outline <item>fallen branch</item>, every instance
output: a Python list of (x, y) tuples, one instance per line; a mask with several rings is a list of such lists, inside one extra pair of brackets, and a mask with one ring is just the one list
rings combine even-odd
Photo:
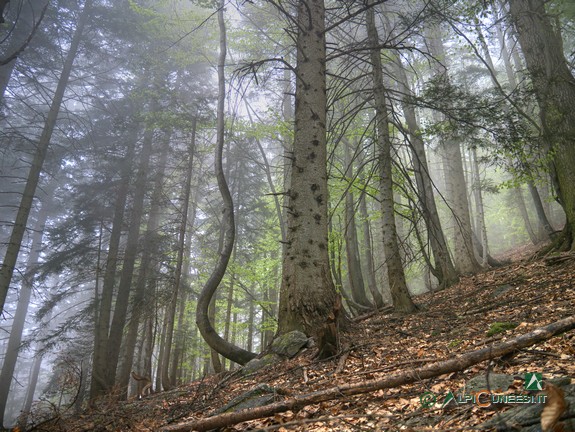
[(575, 328), (575, 315), (569, 317), (515, 338), (479, 350), (468, 352), (447, 360), (437, 362), (403, 372), (380, 379), (342, 385), (307, 394), (291, 397), (281, 401), (260, 407), (222, 414), (189, 422), (163, 427), (159, 432), (175, 432), (206, 431), (231, 425), (250, 420), (272, 416), (277, 413), (293, 410), (299, 410), (305, 406), (339, 398), (343, 396), (351, 396), (387, 388), (392, 388), (445, 374), (463, 370), (471, 366), (486, 360), (499, 357), (544, 341), (558, 334), (566, 332)]

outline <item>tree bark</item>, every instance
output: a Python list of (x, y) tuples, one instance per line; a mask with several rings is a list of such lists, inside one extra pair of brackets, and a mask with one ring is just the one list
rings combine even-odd
[(364, 189), (361, 193), (359, 206), (360, 214), (362, 221), (362, 227), (364, 242), (364, 260), (366, 271), (368, 288), (374, 300), (375, 305), (379, 310), (385, 306), (385, 302), (381, 293), (377, 286), (374, 262), (374, 257), (371, 234), (372, 235), (367, 206), (366, 193)]
[(190, 143), (188, 151), (188, 164), (186, 172), (185, 188), (183, 193), (182, 216), (179, 229), (179, 240), (175, 279), (174, 285), (184, 294), (180, 300), (180, 307), (178, 321), (178, 329), (176, 333), (176, 342), (173, 349), (174, 353), (168, 374), (169, 382), (175, 385), (178, 372), (178, 364), (180, 357), (183, 352), (183, 338), (184, 316), (186, 292), (184, 290), (189, 273), (189, 260), (184, 259), (185, 254), (189, 252), (191, 237), (191, 233), (194, 228), (194, 224), (196, 208), (196, 201), (194, 200), (190, 206), (192, 190), (192, 177), (196, 143), (197, 116), (192, 119), (192, 126)]
[[(139, 162), (138, 170), (134, 184), (135, 189), (124, 256), (114, 309), (114, 313), (111, 321), (107, 344), (107, 367), (106, 386), (111, 389), (116, 384), (117, 370), (120, 354), (120, 350), (124, 337), (124, 329), (127, 319), (126, 315), (128, 309), (136, 260), (139, 250), (140, 232), (144, 211), (144, 206), (146, 187), (154, 137), (154, 130), (152, 125), (148, 125), (145, 132)], [(156, 104), (152, 100), (152, 105)], [(152, 113), (156, 110), (152, 108)]]
[(546, 238), (544, 239), (549, 239), (554, 232), (554, 230), (551, 225), (548, 219), (538, 190), (533, 181), (528, 181), (527, 185), (534, 205), (539, 223), (540, 228), (542, 228), (542, 233), (541, 231), (540, 236)]
[(390, 288), (394, 309), (402, 313), (411, 313), (417, 309), (411, 298), (407, 287), (398, 241), (395, 219), (392, 170), (391, 139), (389, 132), (389, 116), (385, 91), (383, 83), (381, 54), (379, 46), (379, 37), (375, 22), (373, 6), (366, 11), (366, 22), (368, 38), (370, 46), (370, 56), (372, 67), (372, 72), (374, 99), (376, 115), (376, 134), (380, 180), (380, 195), (382, 211), (383, 245)]
[(487, 266), (489, 251), (488, 247), (487, 230), (485, 220), (482, 191), (481, 188), (481, 181), (477, 156), (477, 151), (474, 146), (471, 150), (471, 160), (474, 191), (477, 222), (476, 225), (480, 235), (482, 250), (481, 256), (482, 260), (481, 264), (483, 267)]
[(284, 250), (282, 283), (281, 287), (278, 326), (279, 335), (298, 329), (309, 335), (317, 336), (320, 350), (327, 356), (333, 354), (337, 348), (337, 324), (326, 328), (326, 320), (334, 310), (337, 295), (330, 271), (328, 255), (328, 212), (326, 118), (327, 110), (326, 81), (325, 8), (323, 0), (300, 0), (297, 4), (297, 54), (294, 146), (291, 158), (291, 171), (289, 197), (287, 213), (287, 243)]
[[(135, 348), (138, 338), (142, 315), (149, 309), (146, 300), (151, 300), (151, 296), (147, 296), (146, 287), (153, 284), (152, 280), (157, 276), (154, 272), (156, 268), (154, 254), (158, 253), (159, 242), (158, 233), (160, 222), (160, 211), (162, 204), (163, 186), (168, 155), (170, 148), (171, 132), (166, 132), (158, 161), (153, 190), (150, 202), (150, 210), (146, 229), (142, 243), (142, 252), (137, 280), (135, 285), (133, 298), (131, 304), (131, 314), (124, 345), (124, 354), (117, 377), (116, 383), (121, 392), (119, 397), (126, 399), (128, 386), (133, 365)], [(151, 370), (137, 370), (137, 374), (145, 376), (151, 376)]]
[(5, 302), (17, 261), (39, 179), (60, 109), (64, 95), (83, 34), (84, 28), (90, 15), (90, 11), (93, 0), (87, 0), (80, 15), (66, 58), (42, 133), (37, 146), (22, 196), (18, 211), (2, 264), (0, 268), (0, 316), (3, 312)]
[(354, 197), (352, 184), (354, 179), (353, 170), (353, 161), (352, 159), (349, 139), (343, 139), (344, 149), (344, 163), (346, 167), (345, 177), (350, 185), (347, 190), (345, 196), (345, 228), (344, 233), (345, 237), (348, 277), (350, 287), (351, 297), (355, 303), (367, 308), (373, 308), (373, 306), (367, 297), (361, 266), (356, 223), (355, 219), (356, 207)]
[(217, 118), (217, 138), (215, 162), (215, 171), (220, 192), (224, 202), (224, 207), (222, 219), (224, 239), (222, 251), (219, 255), (216, 265), (198, 298), (196, 313), (196, 323), (205, 341), (214, 349), (225, 357), (239, 364), (243, 365), (256, 356), (256, 354), (235, 346), (219, 336), (210, 321), (208, 313), (209, 304), (223, 278), (233, 249), (235, 236), (234, 208), (232, 199), (223, 170), (223, 153), (225, 125), (224, 120), (225, 96), (225, 76), (224, 72), (226, 56), (226, 31), (224, 17), (225, 0), (219, 0), (218, 5), (218, 21), (220, 33), (220, 51), (218, 63), (218, 80), (219, 84)]
[(90, 392), (91, 400), (110, 391), (106, 377), (109, 375), (107, 357), (109, 329), (112, 312), (112, 307), (120, 246), (120, 242), (123, 230), (125, 209), (129, 190), (133, 162), (135, 151), (136, 136), (134, 132), (129, 141), (125, 156), (121, 164), (121, 170), (114, 207), (114, 215), (112, 223), (112, 230), (110, 236), (101, 296), (98, 302), (99, 306), (96, 312), (94, 332), (94, 343)]
[[(442, 137), (440, 145), (443, 160), (445, 175), (445, 182), (449, 206), (452, 214), (453, 248), (453, 257), (456, 270), (458, 274), (466, 274), (478, 272), (482, 268), (474, 254), (474, 248), (472, 238), (472, 232), (463, 162), (459, 139), (452, 137)], [(435, 64), (435, 78), (449, 82), (447, 67), (448, 61), (440, 34), (440, 29), (435, 23), (427, 30), (426, 41), (433, 56), (437, 60)]]
[(559, 29), (554, 27), (546, 11), (544, 0), (509, 0), (510, 12), (526, 62), (540, 110), (543, 138), (548, 142), (552, 163), (552, 172), (559, 200), (566, 214), (566, 223), (564, 231), (567, 248), (575, 251), (575, 172), (573, 168), (575, 164), (575, 127), (575, 79), (569, 68), (562, 49), (563, 45)]
[(414, 172), (420, 202), (421, 212), (426, 225), (429, 241), (434, 259), (434, 266), (429, 268), (437, 279), (441, 288), (445, 288), (457, 282), (459, 278), (452, 261), (438, 212), (433, 191), (433, 183), (430, 175), (424, 143), (420, 130), (414, 107), (409, 101), (413, 94), (403, 64), (398, 56), (394, 56), (396, 76), (403, 95), (402, 106), (410, 138), (409, 142), (413, 160)]

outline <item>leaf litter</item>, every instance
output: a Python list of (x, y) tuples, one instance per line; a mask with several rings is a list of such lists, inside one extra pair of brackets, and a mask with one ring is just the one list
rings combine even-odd
[[(342, 346), (347, 348), (345, 362), (340, 364), (340, 357), (321, 362), (315, 359), (316, 349), (308, 348), (295, 357), (246, 377), (236, 370), (208, 377), (166, 392), (159, 392), (143, 399), (116, 403), (101, 403), (79, 416), (60, 415), (34, 429), (40, 431), (155, 431), (162, 427), (211, 415), (235, 397), (263, 383), (276, 389), (276, 401), (286, 396), (307, 394), (330, 387), (384, 377), (388, 374), (398, 373), (529, 332), (536, 328), (572, 315), (575, 309), (575, 289), (573, 283), (575, 272), (575, 255), (554, 259), (532, 259), (532, 250), (524, 250), (513, 257), (510, 264), (471, 276), (462, 277), (459, 283), (445, 290), (425, 294), (414, 299), (421, 309), (413, 315), (403, 316), (392, 313), (380, 313), (353, 320), (349, 330), (342, 334)], [(523, 388), (523, 374), (541, 372), (546, 380), (556, 377), (575, 377), (575, 332), (571, 331), (542, 343), (489, 362), (483, 362), (465, 370), (402, 386), (354, 396), (343, 396), (337, 399), (305, 407), (296, 412), (288, 411), (266, 418), (240, 423), (220, 430), (228, 432), (259, 430), (264, 431), (381, 431), (476, 430), (479, 425), (510, 407), (505, 404), (482, 408), (476, 404), (463, 404), (441, 408), (441, 402), (449, 392), (458, 392), (472, 376), (495, 374), (513, 375), (516, 379), (507, 392), (519, 394)], [(489, 329), (495, 323), (516, 323), (515, 327), (487, 337)], [(423, 407), (422, 396), (427, 393), (436, 398), (435, 404)]]

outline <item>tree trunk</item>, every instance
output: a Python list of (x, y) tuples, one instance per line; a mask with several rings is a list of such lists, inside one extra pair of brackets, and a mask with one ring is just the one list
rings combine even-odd
[(459, 142), (457, 140), (449, 139), (442, 143), (447, 193), (449, 197), (450, 211), (452, 212), (454, 255), (455, 267), (459, 274), (466, 274), (475, 273), (481, 269), (481, 267), (474, 254), (474, 249), (466, 183), (463, 168), (462, 155)]
[(326, 320), (334, 311), (337, 295), (330, 271), (328, 253), (328, 212), (326, 120), (327, 109), (326, 86), (325, 6), (323, 0), (300, 0), (297, 4), (297, 52), (295, 126), (287, 219), (287, 243), (284, 251), (282, 283), (280, 294), (278, 329), (279, 334), (300, 330), (309, 335), (317, 336), (320, 352), (327, 357), (337, 350), (337, 323), (326, 324)]
[(558, 29), (554, 28), (550, 19), (546, 12), (544, 0), (509, 0), (510, 12), (525, 59), (539, 106), (543, 135), (551, 150), (552, 170), (559, 200), (566, 214), (566, 223), (564, 231), (567, 248), (575, 251), (575, 172), (573, 168), (575, 164), (575, 127), (575, 79), (568, 66), (562, 48), (562, 40)]
[(107, 344), (107, 362), (108, 374), (106, 381), (108, 388), (112, 388), (116, 383), (117, 367), (119, 362), (120, 350), (124, 337), (124, 329), (127, 319), (126, 315), (128, 308), (136, 260), (139, 251), (140, 229), (142, 223), (147, 180), (154, 136), (152, 126), (148, 125), (145, 131), (138, 169), (134, 183), (135, 190), (128, 231), (121, 274)]
[[(163, 189), (163, 184), (165, 177), (165, 172), (170, 145), (171, 132), (166, 132), (157, 165), (158, 171), (155, 176), (154, 186), (150, 202), (150, 210), (146, 229), (142, 243), (142, 254), (131, 307), (131, 314), (125, 341), (124, 357), (119, 370), (116, 382), (121, 391), (120, 396), (124, 400), (127, 396), (128, 386), (133, 365), (135, 347), (138, 339), (142, 315), (149, 309), (150, 295), (147, 296), (146, 287), (152, 285), (151, 281), (157, 276), (154, 271), (157, 267), (154, 263), (154, 254), (158, 252), (159, 245), (158, 234), (160, 223), (160, 210), (162, 205)], [(144, 376), (151, 376), (151, 370), (138, 370), (137, 373)]]
[(136, 135), (130, 137), (126, 154), (121, 165), (121, 170), (114, 208), (114, 215), (108, 248), (102, 291), (95, 319), (94, 338), (94, 344), (91, 379), (90, 394), (90, 400), (107, 393), (111, 390), (107, 382), (107, 377), (109, 373), (107, 358), (109, 330), (119, 254), (120, 242), (124, 225), (124, 217), (129, 188), (135, 151)]
[[(156, 369), (155, 386), (158, 390), (162, 388), (162, 371), (164, 360), (163, 356), (165, 351), (165, 339), (167, 323), (167, 320), (164, 315), (164, 319), (160, 321), (160, 316), (158, 316), (158, 322), (163, 322), (161, 331), (159, 344), (157, 352), (158, 352), (158, 359)], [(156, 313), (158, 315), (160, 314), (157, 311)], [(165, 316), (165, 310), (164, 313)]]
[(189, 152), (189, 161), (183, 194), (182, 214), (182, 218), (180, 222), (178, 237), (178, 246), (174, 282), (171, 300), (167, 310), (166, 317), (167, 321), (165, 351), (163, 357), (162, 380), (162, 386), (164, 390), (170, 390), (176, 383), (170, 378), (170, 368), (171, 364), (170, 359), (173, 348), (173, 339), (177, 306), (180, 295), (182, 282), (182, 270), (184, 258), (186, 231), (188, 224), (188, 215), (191, 192), (192, 170), (195, 148), (196, 118), (192, 118), (192, 143)]
[(46, 189), (46, 199), (43, 200), (42, 206), (38, 213), (36, 222), (32, 237), (32, 241), (29, 255), (27, 260), (26, 271), (22, 280), (22, 284), (12, 325), (9, 335), (8, 345), (4, 357), (0, 374), (0, 428), (4, 423), (4, 413), (19, 353), (21, 347), (22, 337), (24, 327), (32, 292), (35, 273), (35, 268), (38, 264), (42, 243), (44, 230), (49, 211), (52, 195), (55, 189), (55, 182), (53, 181)]
[(43, 355), (37, 353), (34, 358), (34, 361), (31, 369), (29, 381), (25, 399), (22, 410), (22, 414), (19, 418), (18, 422), (18, 426), (23, 430), (27, 430), (28, 417), (31, 411), (32, 404), (34, 399), (34, 395), (37, 387), (38, 379), (43, 359)]
[(542, 237), (546, 239), (550, 238), (554, 231), (547, 217), (540, 195), (538, 190), (533, 181), (527, 181), (528, 189), (532, 198), (536, 213), (538, 219), (541, 232), (538, 234)]
[(532, 243), (536, 245), (541, 241), (538, 235), (534, 230), (532, 225), (529, 219), (529, 215), (527, 209), (523, 195), (523, 191), (521, 187), (517, 187), (509, 191), (511, 200), (514, 200), (523, 220), (529, 237)]
[(428, 166), (424, 142), (420, 130), (414, 107), (408, 101), (413, 95), (404, 67), (399, 57), (395, 55), (395, 64), (396, 76), (403, 95), (402, 102), (402, 107), (410, 138), (409, 142), (413, 160), (414, 172), (420, 203), (420, 209), (427, 228), (428, 237), (434, 259), (434, 266), (429, 268), (437, 279), (441, 288), (445, 288), (457, 282), (459, 278), (452, 261), (437, 209), (433, 189), (433, 185)]
[(255, 354), (233, 345), (218, 335), (210, 321), (208, 311), (209, 305), (225, 273), (233, 248), (235, 236), (234, 208), (232, 199), (223, 170), (222, 156), (223, 152), (225, 125), (224, 121), (225, 95), (225, 77), (224, 73), (226, 54), (226, 31), (224, 17), (225, 0), (219, 0), (218, 5), (218, 21), (220, 33), (220, 51), (218, 63), (218, 80), (219, 84), (217, 118), (217, 140), (215, 162), (215, 171), (217, 178), (218, 186), (224, 202), (224, 208), (222, 219), (224, 238), (222, 251), (219, 255), (216, 265), (198, 298), (196, 313), (196, 323), (204, 339), (212, 348), (225, 357), (237, 363), (243, 365), (253, 358)]
[(0, 268), (0, 316), (3, 312), (5, 302), (17, 261), (37, 187), (40, 175), (60, 109), (65, 91), (67, 87), (73, 64), (83, 35), (83, 31), (90, 15), (90, 11), (93, 0), (87, 0), (79, 18), (70, 46), (46, 120), (43, 131), (37, 146), (25, 186), (12, 232), (9, 240), (4, 259)]
[(481, 188), (481, 181), (477, 156), (477, 152), (475, 146), (471, 150), (471, 158), (472, 172), (474, 179), (473, 183), (474, 185), (474, 192), (477, 215), (477, 229), (479, 229), (482, 248), (481, 258), (483, 259), (481, 263), (483, 267), (487, 266), (489, 252), (488, 251), (487, 229), (486, 228), (482, 193)]
[(354, 177), (353, 172), (353, 163), (350, 148), (350, 144), (349, 140), (343, 139), (344, 148), (344, 163), (346, 167), (345, 177), (350, 185), (347, 190), (345, 196), (345, 228), (344, 232), (345, 238), (347, 263), (348, 277), (351, 295), (354, 302), (366, 308), (373, 308), (373, 306), (367, 297), (361, 266), (356, 224), (355, 219), (356, 207), (354, 198), (352, 185)]
[[(457, 138), (443, 137), (440, 144), (443, 159), (445, 175), (445, 182), (450, 210), (452, 214), (453, 244), (453, 252), (455, 268), (458, 274), (476, 273), (481, 267), (474, 254), (472, 238), (471, 220), (469, 210), (469, 205), (461, 152), (460, 143)], [(448, 62), (438, 26), (434, 24), (427, 31), (426, 39), (431, 53), (437, 60), (435, 64), (435, 77), (449, 82), (449, 77), (446, 66)]]
[(396, 311), (403, 313), (411, 313), (417, 309), (410, 296), (405, 279), (398, 242), (395, 219), (393, 191), (391, 144), (391, 138), (389, 134), (389, 123), (387, 103), (383, 81), (381, 55), (379, 45), (379, 37), (375, 23), (373, 6), (366, 11), (366, 22), (368, 38), (370, 46), (370, 55), (372, 67), (373, 87), (376, 115), (376, 128), (380, 182), (380, 189), (382, 213), (383, 245), (393, 305)]
[(368, 284), (368, 288), (374, 300), (375, 306), (379, 309), (385, 307), (385, 302), (382, 295), (377, 286), (372, 243), (370, 222), (367, 207), (366, 193), (364, 189), (361, 193), (359, 206), (364, 242), (364, 260)]
[(188, 163), (183, 203), (182, 218), (180, 226), (180, 233), (183, 237), (179, 246), (176, 270), (176, 276), (178, 288), (183, 294), (179, 304), (178, 322), (175, 345), (173, 349), (174, 353), (169, 373), (169, 381), (174, 384), (178, 375), (178, 364), (184, 349), (185, 327), (185, 305), (188, 292), (183, 290), (187, 287), (190, 269), (189, 259), (184, 259), (185, 254), (189, 254), (196, 212), (196, 208), (197, 200), (191, 200), (193, 167), (196, 145), (196, 139), (197, 117), (192, 118), (192, 131), (190, 144), (188, 152)]

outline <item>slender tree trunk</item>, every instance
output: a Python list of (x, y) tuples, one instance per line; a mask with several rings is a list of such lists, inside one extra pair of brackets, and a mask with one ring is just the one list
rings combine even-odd
[(481, 262), (482, 266), (487, 266), (489, 252), (488, 251), (487, 229), (486, 227), (482, 193), (481, 186), (481, 181), (477, 156), (477, 152), (475, 147), (471, 148), (472, 166), (472, 172), (474, 176), (474, 191), (477, 215), (477, 228), (480, 234), (482, 247)]
[(2, 314), (8, 291), (16, 265), (26, 227), (36, 191), (40, 175), (51, 139), (74, 62), (83, 34), (84, 28), (90, 15), (90, 11), (93, 0), (87, 0), (81, 13), (70, 46), (46, 120), (42, 134), (38, 142), (21, 200), (16, 218), (0, 270), (0, 315)]
[(135, 149), (136, 138), (135, 133), (130, 139), (122, 165), (114, 208), (114, 215), (108, 247), (108, 251), (101, 296), (98, 303), (97, 313), (95, 317), (94, 340), (90, 393), (91, 400), (110, 391), (107, 379), (109, 372), (107, 358), (109, 329), (112, 312), (112, 307), (120, 246), (120, 242), (124, 225), (124, 217), (129, 188)]
[[(458, 274), (474, 273), (480, 270), (481, 266), (475, 257), (469, 208), (469, 204), (460, 142), (457, 138), (444, 137), (440, 145), (443, 156), (446, 189), (453, 223), (453, 251), (455, 268)], [(446, 67), (448, 61), (440, 34), (440, 29), (435, 25), (428, 30), (426, 39), (432, 54), (437, 60), (435, 68), (435, 77), (449, 82), (449, 77)]]
[[(354, 302), (367, 308), (373, 308), (373, 306), (367, 297), (361, 266), (357, 232), (355, 219), (356, 207), (352, 187), (349, 187), (345, 196), (345, 228), (344, 233), (345, 237), (348, 277), (351, 294)], [(344, 152), (345, 156), (344, 161), (346, 168), (345, 176), (348, 182), (353, 182), (353, 163), (351, 155), (350, 144), (349, 140), (344, 139)]]
[(509, 190), (511, 200), (514, 200), (517, 207), (525, 224), (526, 230), (531, 241), (535, 245), (541, 241), (538, 235), (534, 230), (532, 225), (529, 219), (529, 215), (527, 209), (523, 195), (523, 191), (521, 187), (517, 187), (510, 191)]
[(191, 241), (191, 232), (193, 231), (196, 209), (196, 200), (194, 200), (190, 206), (192, 187), (192, 177), (196, 143), (197, 116), (192, 119), (192, 131), (188, 155), (188, 165), (186, 173), (185, 188), (183, 196), (182, 218), (179, 229), (180, 241), (177, 260), (175, 284), (183, 295), (180, 301), (178, 323), (178, 328), (173, 358), (169, 373), (169, 382), (176, 384), (177, 367), (180, 356), (183, 351), (184, 333), (184, 313), (187, 294), (183, 290), (186, 285), (186, 281), (189, 276), (189, 259), (185, 259), (185, 254), (189, 254), (189, 249)]
[[(162, 370), (164, 362), (165, 342), (166, 337), (167, 320), (164, 315), (164, 319), (159, 322), (163, 322), (160, 337), (160, 341), (157, 352), (158, 352), (158, 361), (156, 367), (155, 388), (159, 390), (162, 388)], [(164, 313), (165, 316), (165, 310)]]
[(372, 236), (368, 212), (367, 207), (367, 203), (365, 190), (361, 191), (359, 207), (364, 241), (364, 260), (368, 284), (368, 288), (374, 300), (376, 307), (379, 309), (385, 307), (385, 302), (381, 293), (377, 286), (372, 243)]
[(382, 211), (383, 245), (386, 258), (386, 265), (394, 308), (399, 312), (410, 313), (417, 309), (410, 296), (405, 279), (398, 242), (395, 220), (392, 171), (391, 140), (389, 133), (389, 123), (387, 103), (383, 82), (381, 54), (379, 47), (379, 37), (375, 23), (373, 6), (366, 11), (366, 23), (369, 43), (372, 68), (373, 87), (376, 115), (376, 127), (380, 181), (380, 190)]
[(445, 288), (457, 282), (459, 278), (452, 261), (439, 216), (433, 191), (433, 183), (430, 175), (424, 143), (420, 130), (414, 107), (408, 102), (412, 95), (412, 91), (408, 81), (406, 73), (399, 57), (395, 56), (395, 64), (396, 76), (403, 94), (402, 107), (410, 138), (410, 147), (412, 155), (415, 177), (422, 215), (426, 225), (429, 240), (434, 259), (434, 267), (429, 268), (437, 279), (441, 288)]
[(21, 345), (23, 331), (33, 288), (35, 271), (40, 255), (45, 225), (50, 209), (49, 204), (56, 186), (54, 180), (46, 189), (47, 198), (43, 200), (42, 206), (37, 216), (36, 225), (33, 232), (30, 252), (27, 260), (26, 271), (24, 275), (15, 313), (3, 362), (0, 374), (0, 426), (4, 425), (4, 412), (7, 404), (9, 392), (14, 374)]
[(107, 362), (108, 369), (107, 384), (110, 388), (116, 384), (117, 368), (119, 361), (120, 349), (124, 340), (124, 329), (127, 319), (126, 315), (128, 309), (136, 260), (139, 251), (140, 231), (143, 217), (147, 178), (150, 163), (154, 134), (151, 124), (145, 130), (138, 170), (134, 183), (135, 189), (126, 245), (121, 273), (107, 345)]
[(462, 160), (462, 155), (459, 142), (455, 140), (447, 140), (442, 146), (444, 157), (444, 165), (446, 180), (447, 193), (450, 198), (449, 203), (452, 214), (453, 230), (454, 258), (456, 270), (461, 274), (466, 274), (475, 273), (481, 269), (481, 267), (474, 254), (474, 248), (472, 236), (471, 218), (469, 210), (469, 204)]
[[(189, 164), (187, 172), (183, 194), (182, 218), (180, 222), (178, 237), (178, 248), (173, 291), (172, 296), (167, 312), (167, 324), (165, 350), (163, 358), (164, 361), (162, 371), (162, 385), (164, 390), (170, 390), (176, 383), (170, 379), (170, 359), (173, 346), (172, 342), (173, 340), (176, 312), (181, 290), (182, 280), (182, 272), (184, 257), (186, 234), (188, 219), (189, 203), (191, 192), (191, 187), (194, 147), (191, 147), (189, 154)], [(194, 117), (192, 124), (192, 142), (195, 147), (195, 140), (196, 118)]]
[(551, 225), (547, 217), (540, 195), (538, 190), (533, 181), (527, 181), (528, 189), (532, 198), (538, 220), (540, 227), (544, 230), (539, 235), (547, 239), (555, 232)]
[[(150, 295), (146, 296), (146, 286), (157, 276), (154, 271), (157, 267), (154, 263), (154, 254), (158, 252), (159, 245), (158, 234), (160, 223), (160, 212), (163, 199), (165, 172), (170, 146), (171, 132), (166, 132), (157, 164), (157, 171), (150, 203), (150, 210), (146, 229), (142, 243), (142, 254), (132, 302), (130, 319), (124, 345), (124, 354), (116, 380), (117, 386), (121, 389), (120, 397), (124, 400), (127, 396), (128, 386), (133, 365), (135, 347), (138, 339), (142, 315), (149, 307)], [(151, 370), (137, 371), (137, 373), (144, 376), (151, 376)]]
[(233, 202), (223, 170), (223, 154), (225, 126), (224, 119), (225, 97), (225, 76), (224, 72), (226, 56), (226, 30), (224, 18), (224, 12), (225, 0), (219, 0), (218, 5), (218, 21), (220, 33), (220, 51), (218, 63), (218, 80), (219, 84), (217, 118), (217, 140), (215, 162), (215, 171), (220, 192), (224, 202), (224, 209), (222, 217), (223, 230), (224, 234), (223, 249), (218, 258), (216, 265), (198, 298), (196, 313), (196, 323), (204, 339), (212, 348), (225, 357), (237, 363), (243, 365), (253, 358), (255, 354), (233, 345), (218, 335), (210, 320), (208, 312), (209, 305), (225, 273), (233, 248), (235, 237), (234, 209)]
[(24, 403), (22, 410), (22, 414), (19, 419), (18, 423), (20, 428), (23, 430), (27, 430), (28, 417), (31, 411), (32, 405), (34, 399), (34, 395), (37, 387), (38, 379), (43, 359), (43, 355), (37, 353), (34, 358), (33, 364), (32, 366)]

